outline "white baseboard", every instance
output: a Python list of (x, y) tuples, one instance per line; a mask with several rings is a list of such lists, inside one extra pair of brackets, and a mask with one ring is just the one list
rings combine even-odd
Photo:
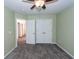
[(56, 42), (52, 42), (52, 44), (58, 44)]
[(70, 56), (73, 58), (75, 57), (71, 55), (67, 50), (62, 47), (57, 43), (57, 47), (58, 46), (63, 50)]
[(12, 49), (3, 57), (6, 58), (16, 47)]
[(40, 42), (42, 43), (38, 42), (34, 44), (56, 44), (56, 42)]

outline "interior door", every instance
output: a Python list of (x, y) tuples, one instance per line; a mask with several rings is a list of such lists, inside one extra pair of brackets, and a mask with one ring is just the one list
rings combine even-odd
[(53, 41), (52, 36), (53, 36), (52, 34), (53, 30), (52, 32), (53, 27), (52, 29), (53, 26), (52, 25), (53, 21), (51, 20), (36, 20), (36, 43), (52, 43), (52, 39)]
[(31, 44), (35, 44), (35, 20), (27, 20), (26, 23), (26, 43)]

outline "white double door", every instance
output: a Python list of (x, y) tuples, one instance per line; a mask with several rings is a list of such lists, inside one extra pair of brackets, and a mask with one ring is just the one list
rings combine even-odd
[(30, 44), (41, 43), (52, 43), (53, 41), (52, 37), (53, 38), (52, 32), (53, 34), (53, 21), (51, 20), (27, 20), (26, 23), (27, 21), (26, 26), (27, 26), (26, 29), (26, 43)]

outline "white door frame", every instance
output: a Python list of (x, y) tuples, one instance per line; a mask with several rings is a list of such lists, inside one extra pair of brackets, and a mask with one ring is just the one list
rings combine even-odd
[(18, 39), (18, 35), (17, 26), (18, 28), (17, 24), (17, 20), (24, 20), (26, 23), (26, 20), (22, 19), (15, 19), (15, 24), (16, 22), (15, 29), (16, 34), (15, 32), (16, 39), (15, 37), (16, 41), (16, 48), (18, 45), (17, 46), (18, 42), (17, 44)]

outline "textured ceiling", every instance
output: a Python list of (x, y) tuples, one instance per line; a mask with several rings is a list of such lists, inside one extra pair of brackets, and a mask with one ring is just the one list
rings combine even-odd
[(37, 9), (31, 10), (30, 8), (33, 4), (23, 2), (20, 0), (4, 0), (4, 2), (5, 6), (6, 6), (16, 12), (24, 14), (50, 14), (57, 13), (70, 6), (74, 4), (74, 1), (72, 0), (58, 0), (57, 2), (49, 4), (46, 5), (46, 9), (45, 10), (41, 10), (40, 12), (36, 10)]

